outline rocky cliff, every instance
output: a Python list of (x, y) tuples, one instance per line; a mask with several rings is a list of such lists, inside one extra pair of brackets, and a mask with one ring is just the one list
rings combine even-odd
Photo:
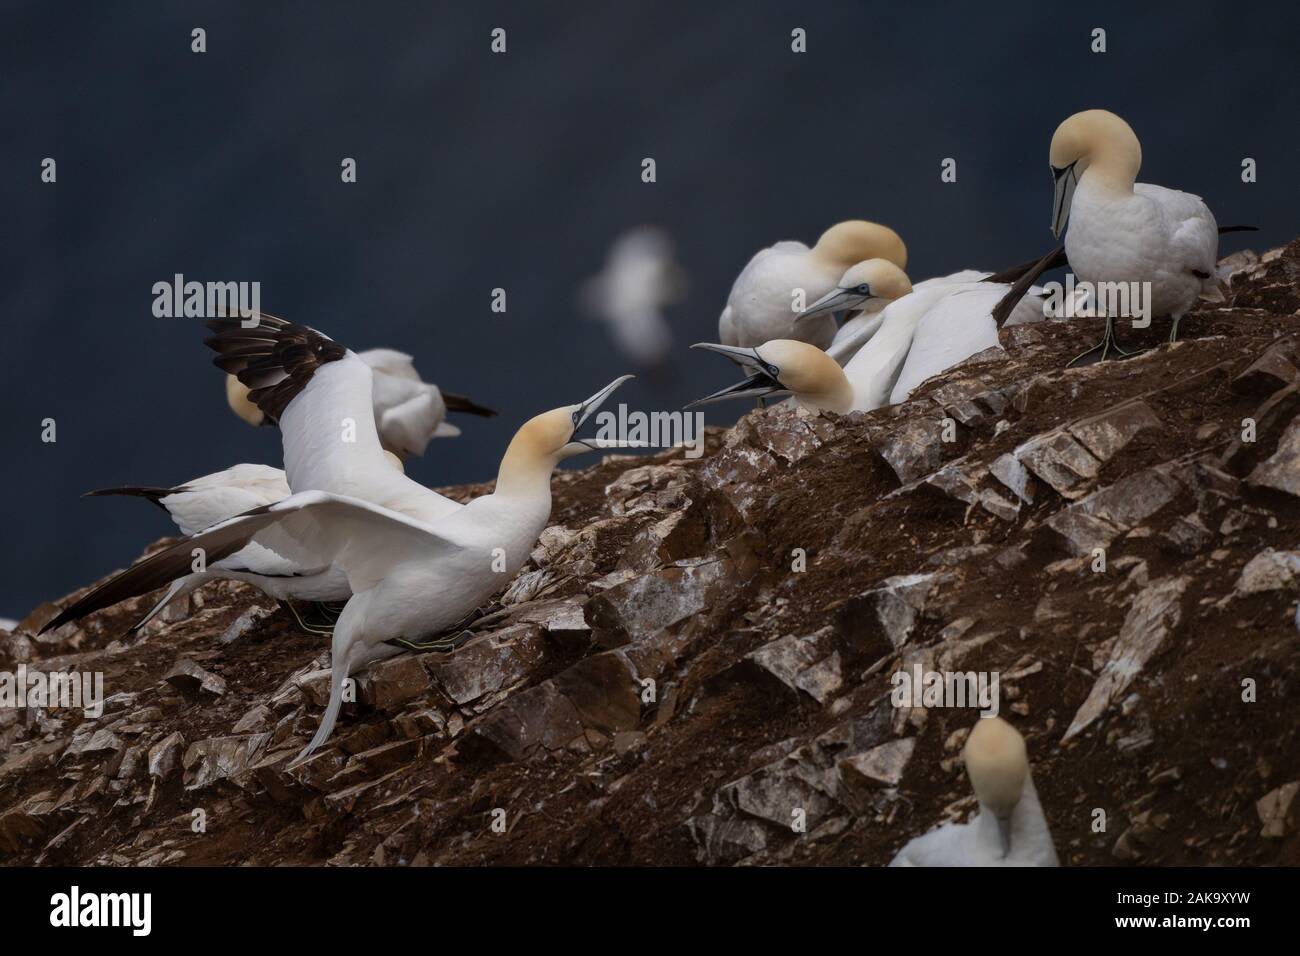
[(1004, 329), (1005, 351), (984, 353), (928, 383), (908, 403), (863, 415), (812, 417), (784, 407), (748, 413), (734, 429), (711, 434), (706, 456), (619, 457), (556, 478), (553, 520), (526, 566), (455, 653), (406, 653), (364, 673), (329, 745), (301, 768), (284, 769), (315, 727), (326, 695), (327, 639), (303, 633), (270, 601), (242, 584), (211, 584), (129, 641), (122, 634), (150, 603), (142, 598), (37, 638), (54, 605), (39, 608), (0, 642), (0, 668), (103, 672), (107, 704), (99, 720), (62, 708), (0, 708), (0, 858), (15, 863), (134, 864), (695, 864), (884, 864), (907, 839), (975, 809), (959, 758), (974, 709), (893, 706), (891, 676), (905, 670), (998, 673), (1001, 711), (1027, 738), (1035, 781), (1064, 864), (1300, 864), (1300, 758), (1293, 698), (1300, 689), (1300, 241), (1260, 256), (1236, 254), (1227, 302), (1189, 315), (1172, 347), (1164, 325), (1120, 332), (1126, 344), (1159, 346), (1134, 359), (1065, 371), (1065, 362), (1100, 336), (1100, 319)]

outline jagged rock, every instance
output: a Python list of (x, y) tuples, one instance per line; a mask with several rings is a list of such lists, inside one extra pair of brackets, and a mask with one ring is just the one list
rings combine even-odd
[(1276, 551), (1271, 548), (1266, 548), (1247, 563), (1234, 587), (1234, 595), (1241, 596), (1269, 591), (1294, 589), (1300, 585), (1300, 551)]
[(585, 608), (586, 621), (597, 633), (597, 639), (607, 647), (640, 640), (700, 612), (726, 587), (735, 584), (732, 561), (721, 559), (663, 569), (611, 588), (590, 599)]
[(508, 760), (522, 760), (538, 747), (548, 751), (558, 751), (580, 740), (580, 749), (587, 749), (581, 721), (572, 703), (549, 680), (514, 695), (487, 715), (474, 731), (475, 738), (489, 744)]
[[(437, 684), (452, 701), (459, 705), (465, 705), (523, 679), (543, 661), (545, 649), (542, 626), (532, 623), (523, 623), (474, 639), (451, 655), (427, 654), (425, 666)], [(392, 699), (394, 704), (400, 696), (403, 704), (410, 698), (403, 693)], [(414, 690), (419, 681), (411, 679), (410, 686)]]
[(1100, 414), (1071, 423), (1067, 430), (1100, 462), (1107, 462), (1122, 449), (1141, 431), (1148, 428), (1161, 428), (1162, 422), (1144, 401), (1136, 400), (1121, 403)]
[(149, 749), (147, 761), (148, 772), (151, 777), (160, 780), (165, 780), (175, 772), (185, 746), (184, 736), (178, 731), (173, 732), (155, 744)]
[(1279, 839), (1296, 830), (1296, 824), (1292, 814), (1292, 809), (1295, 804), (1295, 798), (1300, 789), (1300, 781), (1292, 781), (1270, 792), (1256, 802), (1256, 809), (1260, 820), (1264, 825), (1260, 835), (1266, 838)]
[(1265, 396), (1300, 380), (1300, 372), (1294, 363), (1296, 358), (1296, 344), (1289, 340), (1270, 347), (1248, 368), (1233, 379), (1232, 387), (1241, 393)]
[(223, 631), (217, 641), (222, 645), (229, 645), (255, 630), (257, 623), (270, 616), (273, 612), (265, 608), (255, 606), (248, 609), (241, 614)]
[(697, 860), (702, 863), (715, 864), (730, 864), (766, 849), (768, 845), (768, 828), (758, 821), (742, 818), (731, 818), (715, 814), (705, 814), (690, 818), (687, 822), (689, 832), (697, 847)]
[(268, 725), (273, 720), (273, 713), (268, 706), (260, 704), (250, 710), (233, 725), (232, 732), (236, 734), (246, 733), (258, 730)]
[(839, 653), (834, 648), (833, 630), (827, 627), (809, 636), (788, 635), (771, 642), (747, 655), (746, 659), (774, 677), (793, 691), (806, 693), (822, 705), (843, 686)]
[(373, 664), (358, 680), (357, 693), (361, 701), (385, 713), (397, 713), (409, 702), (423, 695), (429, 688), (431, 680), (423, 665), (420, 656), (402, 655)]
[(100, 728), (79, 737), (75, 737), (73, 741), (64, 752), (64, 757), (101, 753), (115, 753), (121, 750), (123, 746), (121, 739), (117, 735), (107, 728)]
[(1135, 597), (1119, 634), (1110, 650), (1109, 659), (1085, 701), (1078, 710), (1062, 738), (1063, 743), (1086, 729), (1113, 702), (1123, 693), (1151, 659), (1161, 650), (1181, 619), (1181, 598), (1191, 580), (1187, 577), (1175, 577), (1154, 582)]
[(942, 446), (941, 441), (942, 425), (939, 419), (931, 421), (915, 420), (905, 422), (887, 436), (878, 447), (878, 452), (895, 473), (901, 483), (905, 485), (921, 478), (937, 469), (942, 461)]
[(193, 742), (186, 751), (183, 760), (185, 790), (191, 790), (202, 788), (220, 780), (240, 777), (248, 770), (252, 759), (271, 735), (264, 733), (251, 735), (219, 737)]
[(1108, 547), (1115, 538), (1157, 512), (1176, 497), (1183, 487), (1179, 481), (1156, 467), (1123, 478), (1062, 510), (1047, 521), (1046, 525), (1059, 535), (1070, 552), (1076, 555), (1088, 555), (1095, 549)]
[(1300, 497), (1300, 416), (1297, 416), (1287, 428), (1279, 442), (1273, 455), (1260, 464), (1252, 471), (1247, 480), (1253, 486), (1270, 488)]
[(580, 647), (585, 645), (591, 633), (591, 627), (586, 621), (583, 601), (565, 598), (530, 602), (519, 606), (510, 613), (509, 621), (518, 624), (537, 624), (562, 645), (568, 647)]
[(944, 593), (954, 581), (953, 575), (939, 572), (920, 574), (901, 575), (885, 579), (875, 587), (849, 600), (840, 614), (840, 628), (850, 643), (869, 644), (875, 634), (883, 635), (887, 647), (900, 648), (911, 638), (923, 617), (942, 613), (952, 592)]
[(859, 754), (844, 758), (838, 765), (846, 786), (859, 790), (872, 787), (897, 787), (901, 781), (915, 748), (916, 738), (906, 738), (884, 744)]
[(1062, 431), (1035, 436), (1014, 450), (1011, 455), (1032, 474), (1067, 499), (1076, 499), (1085, 495), (1087, 486), (1099, 473), (1101, 463), (1075, 438)]
[(197, 696), (201, 691), (217, 697), (226, 693), (226, 682), (220, 677), (206, 670), (188, 658), (182, 658), (176, 662), (168, 673), (163, 677), (164, 681), (188, 696)]

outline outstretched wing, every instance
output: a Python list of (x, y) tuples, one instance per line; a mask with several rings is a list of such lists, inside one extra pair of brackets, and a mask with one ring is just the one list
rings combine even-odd
[(201, 549), (208, 566), (244, 548), (257, 534), (258, 540), (303, 567), (322, 567), (332, 563), (345, 572), (354, 594), (372, 587), (396, 565), (417, 556), (429, 558), (462, 550), (467, 545), (403, 514), (357, 499), (310, 490), (228, 519), (156, 553), (110, 579), (62, 611), (42, 629), (42, 633), (134, 596), (145, 594), (191, 571), (196, 549)]

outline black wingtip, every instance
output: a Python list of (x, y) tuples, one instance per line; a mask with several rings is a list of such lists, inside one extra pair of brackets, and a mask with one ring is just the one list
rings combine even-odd
[(1255, 232), (1259, 231), (1260, 227), (1248, 225), (1228, 225), (1228, 226), (1218, 226), (1218, 234), (1222, 235), (1225, 234), (1239, 232)]
[(494, 417), (499, 413), (495, 410), (478, 404), (467, 397), (445, 392), (441, 392), (447, 411), (475, 415), (481, 417)]
[(160, 508), (166, 510), (160, 499), (183, 490), (183, 488), (167, 488), (136, 486), (124, 486), (126, 487), (95, 489), (85, 492), (81, 497), (114, 496), (131, 496), (145, 498)]
[(1028, 268), (1019, 266), (1007, 271), (1024, 270), (1008, 292), (996, 305), (992, 311), (992, 316), (997, 327), (1001, 328), (1024, 296), (1042, 274), (1050, 269), (1062, 266), (1068, 266), (1068, 260), (1063, 246), (1059, 246), (1032, 264), (1028, 264)]

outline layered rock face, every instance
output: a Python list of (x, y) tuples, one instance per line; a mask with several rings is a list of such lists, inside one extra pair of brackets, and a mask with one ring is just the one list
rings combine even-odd
[[(36, 638), (53, 605), (40, 608), (0, 641), (0, 670), (102, 672), (107, 700), (99, 718), (56, 706), (0, 707), (0, 859), (19, 864), (883, 864), (910, 838), (975, 809), (959, 754), (981, 702), (962, 707), (892, 700), (896, 673), (997, 675), (997, 709), (1026, 736), (1035, 780), (1063, 864), (1300, 864), (1300, 750), (1293, 704), (1300, 678), (1300, 241), (1261, 256), (1236, 254), (1227, 303), (1192, 313), (1172, 348), (1160, 323), (1142, 334), (1120, 327), (1123, 344), (1160, 346), (1134, 359), (1066, 371), (1065, 362), (1100, 337), (1100, 319), (1006, 328), (1002, 344), (930, 381), (907, 403), (868, 414), (814, 417), (785, 406), (747, 413), (733, 429), (710, 433), (706, 456), (617, 457), (556, 478), (553, 519), (524, 570), (470, 628), (475, 636), (455, 653), (407, 653), (362, 673), (330, 743), (301, 768), (285, 769), (318, 723), (328, 684), (328, 640), (296, 630), (287, 614), (245, 585), (213, 583), (127, 641), (122, 634), (150, 605), (145, 597)], [(487, 488), (451, 489), (462, 500)]]

